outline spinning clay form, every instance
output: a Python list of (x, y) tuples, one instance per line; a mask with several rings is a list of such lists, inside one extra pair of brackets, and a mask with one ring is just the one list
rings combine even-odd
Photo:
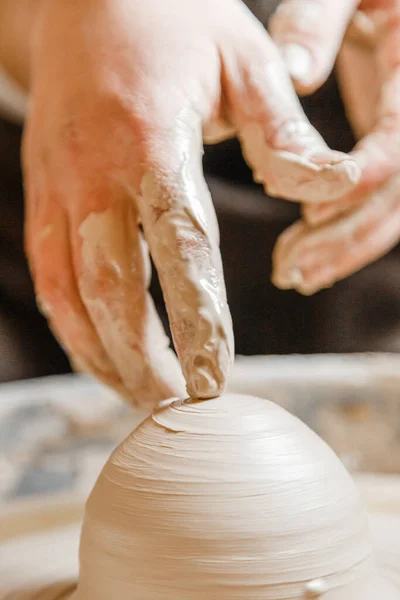
[(177, 401), (165, 404), (136, 429), (114, 452), (105, 466), (87, 503), (81, 539), (79, 584), (72, 596), (74, 600), (304, 600), (311, 597), (327, 600), (400, 600), (399, 593), (380, 577), (375, 565), (366, 516), (354, 483), (333, 451), (303, 423), (273, 403), (253, 397), (226, 394), (220, 398), (204, 401)]

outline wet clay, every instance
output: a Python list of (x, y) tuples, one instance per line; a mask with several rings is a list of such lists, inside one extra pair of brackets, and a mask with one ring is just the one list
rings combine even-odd
[(175, 129), (180, 167), (173, 173), (161, 173), (153, 169), (144, 175), (137, 201), (146, 239), (160, 279), (174, 341), (187, 385), (187, 395), (197, 398), (208, 398), (217, 396), (224, 392), (234, 358), (234, 343), (231, 317), (227, 301), (222, 262), (219, 247), (219, 230), (211, 195), (202, 174), (202, 160), (203, 148), (201, 124), (196, 121), (189, 110), (182, 110)]
[(326, 600), (375, 600), (383, 594), (386, 600), (399, 600), (397, 593), (377, 576), (366, 516), (353, 481), (331, 449), (303, 423), (273, 403), (250, 396), (224, 395), (214, 400), (167, 402), (133, 432), (114, 452), (105, 466), (87, 503), (80, 546), (80, 579), (72, 600), (132, 600), (164, 600), (244, 599), (283, 600), (322, 597)]

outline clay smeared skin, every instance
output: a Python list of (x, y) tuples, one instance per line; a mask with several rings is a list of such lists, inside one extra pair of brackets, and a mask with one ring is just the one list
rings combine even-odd
[[(302, 423), (277, 406), (265, 400), (243, 396), (225, 395), (217, 399), (202, 402), (178, 401), (160, 408), (126, 439), (115, 451), (104, 468), (87, 503), (80, 548), (80, 580), (73, 600), (126, 600), (139, 597), (143, 600), (182, 600), (227, 599), (302, 600), (320, 595), (325, 600), (376, 600), (387, 585), (378, 579), (370, 545), (367, 520), (354, 484), (335, 454)], [(388, 588), (385, 600), (398, 600), (398, 594)]]
[[(89, 371), (130, 400), (152, 406), (164, 397), (182, 394), (184, 383), (179, 365), (170, 352), (143, 283), (145, 252), (136, 252), (141, 238), (134, 224), (151, 210), (151, 202), (143, 190), (151, 180), (154, 194), (170, 194), (154, 203), (164, 213), (162, 228), (174, 234), (175, 256), (183, 256), (177, 223), (188, 222), (197, 202), (209, 204), (209, 195), (198, 167), (195, 187), (185, 188), (187, 210), (177, 211), (176, 192), (185, 179), (185, 165), (200, 164), (199, 130), (209, 143), (237, 134), (255, 177), (272, 194), (306, 203), (303, 223), (283, 235), (275, 252), (273, 278), (277, 285), (309, 294), (328, 286), (388, 252), (400, 239), (400, 208), (397, 184), (399, 157), (399, 72), (397, 3), (380, 0), (345, 1), (285, 0), (270, 23), (272, 33), (282, 55), (259, 25), (237, 0), (225, 0), (205, 11), (204, 0), (175, 0), (167, 6), (130, 0), (92, 0), (73, 7), (70, 2), (3, 0), (0, 7), (0, 61), (15, 80), (31, 89), (31, 112), (25, 134), (24, 161), (27, 198), (27, 248), (40, 306), (77, 369)], [(174, 306), (168, 306), (174, 338), (190, 395), (208, 397), (224, 391), (233, 352), (232, 331), (225, 307), (216, 319), (217, 308), (226, 306), (215, 231), (209, 230), (206, 241), (195, 231), (184, 244), (199, 246), (193, 254), (206, 260), (180, 266), (181, 285), (168, 281), (175, 268), (159, 253), (157, 263), (167, 300), (174, 297)], [(348, 114), (358, 135), (364, 135), (351, 157), (330, 151), (303, 115), (282, 60), (295, 62), (292, 76), (299, 92), (306, 93), (318, 87), (330, 71), (353, 12), (357, 9), (337, 64)], [(119, 264), (113, 259), (118, 249), (108, 246), (90, 248), (90, 228), (96, 221), (114, 224), (108, 238), (116, 239), (115, 221), (124, 217), (133, 226), (130, 234), (121, 223), (126, 242)], [(295, 45), (302, 44), (311, 54), (312, 79), (298, 77), (306, 62), (295, 57)], [(96, 280), (88, 273), (83, 248), (93, 257)], [(182, 129), (189, 133), (189, 155), (182, 152)], [(367, 68), (376, 60), (378, 79)], [(147, 225), (147, 242), (156, 237)], [(161, 204), (173, 204), (175, 208), (165, 212)], [(139, 299), (134, 308), (128, 298)]]
[[(215, 216), (201, 170), (202, 136), (211, 143), (236, 134), (240, 138), (246, 158), (266, 190), (291, 199), (314, 202), (331, 200), (352, 189), (361, 175), (355, 160), (330, 150), (305, 117), (277, 49), (259, 23), (239, 0), (174, 0), (170, 2), (127, 0), (89, 0), (77, 4), (64, 1), (37, 0), (14, 76), (31, 89), (30, 111), (25, 133), (23, 156), (27, 202), (26, 244), (38, 301), (54, 332), (78, 369), (91, 372), (132, 402), (154, 407), (163, 398), (186, 393), (204, 399), (224, 391), (234, 353), (231, 324), (226, 301)], [(142, 224), (145, 237), (161, 279), (179, 362), (172, 356), (148, 294), (147, 255), (138, 225)], [(5, 53), (0, 59), (13, 75), (13, 58)], [(13, 5), (23, 11), (24, 0), (6, 1), (8, 16)], [(10, 37), (15, 28), (3, 26), (1, 32)], [(14, 48), (15, 39), (0, 48)], [(205, 225), (200, 224), (199, 213), (205, 213)]]

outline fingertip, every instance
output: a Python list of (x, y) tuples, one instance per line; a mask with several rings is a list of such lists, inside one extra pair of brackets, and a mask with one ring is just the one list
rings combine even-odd
[(345, 175), (349, 181), (355, 184), (361, 179), (361, 167), (359, 161), (352, 155), (326, 148), (327, 149), (319, 149), (314, 152), (308, 154), (308, 157), (315, 165), (323, 167), (331, 167), (336, 169)]
[(265, 184), (266, 192), (275, 196), (309, 204), (320, 204), (330, 202), (342, 197), (354, 189), (361, 176), (361, 171), (357, 163), (347, 155), (332, 151), (328, 148), (311, 152), (306, 147), (300, 155), (291, 151), (269, 150), (268, 172), (262, 172), (262, 179)]
[(337, 179), (341, 181), (343, 186), (342, 194), (346, 193), (350, 191), (357, 185), (360, 180), (361, 176), (361, 170), (357, 162), (353, 159), (349, 157), (344, 157), (343, 159), (332, 163), (332, 167), (336, 172)]
[(272, 38), (281, 50), (283, 59), (294, 82), (297, 92), (301, 94), (311, 93), (320, 87), (326, 80), (332, 70), (345, 30), (354, 10), (355, 0), (305, 0), (298, 2), (298, 0), (282, 0), (279, 4), (269, 23)]
[(330, 150), (310, 154), (309, 159), (318, 169), (321, 180), (324, 180), (328, 188), (325, 194), (321, 193), (315, 200), (322, 202), (329, 202), (346, 194), (353, 190), (355, 186), (359, 183), (362, 173), (360, 166), (354, 158), (342, 153)]
[(208, 369), (202, 368), (194, 368), (192, 371), (188, 380), (187, 387), (187, 393), (191, 398), (200, 399), (209, 399), (217, 397), (222, 393), (225, 387), (225, 382), (221, 378), (217, 379)]
[(280, 46), (281, 55), (285, 65), (292, 79), (298, 93), (303, 94), (311, 93), (314, 89), (315, 84), (314, 77), (314, 61), (313, 56), (310, 50), (304, 46), (297, 43), (288, 42), (281, 45)]
[(355, 186), (359, 182), (361, 178), (362, 172), (361, 168), (357, 161), (350, 157), (346, 157), (340, 164), (342, 170), (351, 185)]
[(323, 289), (331, 288), (334, 283), (330, 276), (320, 280), (318, 277), (314, 278), (306, 278), (301, 269), (296, 266), (285, 269), (278, 269), (273, 275), (271, 279), (273, 284), (279, 289), (283, 291), (295, 291), (305, 297), (309, 297), (314, 295)]
[(228, 339), (225, 343), (220, 343), (216, 354), (215, 353), (205, 355), (204, 351), (194, 355), (188, 362), (185, 370), (187, 374), (187, 392), (191, 398), (204, 399), (208, 399), (217, 397), (223, 393), (226, 387), (233, 362), (233, 355)]
[(274, 266), (272, 275), (271, 280), (274, 286), (283, 291), (294, 290), (298, 287), (302, 285), (303, 281), (303, 276), (301, 271), (298, 267), (294, 265), (290, 267), (283, 265), (278, 264)]

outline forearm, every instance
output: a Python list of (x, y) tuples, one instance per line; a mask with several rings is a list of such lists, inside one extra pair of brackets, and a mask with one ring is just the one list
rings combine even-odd
[(27, 90), (29, 89), (30, 71), (30, 61), (32, 37), (38, 11), (43, 0), (1, 0), (0, 5), (0, 64), (12, 78)]

